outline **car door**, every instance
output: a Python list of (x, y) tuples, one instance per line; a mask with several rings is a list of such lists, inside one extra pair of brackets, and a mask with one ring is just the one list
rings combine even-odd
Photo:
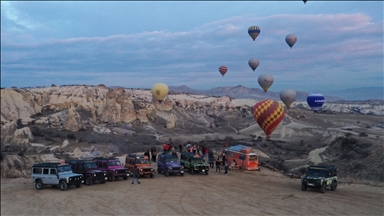
[(54, 168), (50, 168), (49, 176), (49, 180), (50, 184), (57, 184), (59, 183), (59, 179), (57, 174), (57, 170)]

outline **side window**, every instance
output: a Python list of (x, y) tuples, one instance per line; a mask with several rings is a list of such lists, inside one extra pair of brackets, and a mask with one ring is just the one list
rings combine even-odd
[(49, 174), (49, 169), (48, 168), (44, 168), (43, 170), (43, 174)]
[(245, 160), (245, 156), (246, 157), (244, 154), (240, 154), (239, 157), (240, 160)]
[(40, 168), (33, 168), (33, 174), (41, 174), (42, 173), (42, 169)]
[(52, 168), (50, 170), (50, 174), (52, 175), (56, 175), (56, 169)]

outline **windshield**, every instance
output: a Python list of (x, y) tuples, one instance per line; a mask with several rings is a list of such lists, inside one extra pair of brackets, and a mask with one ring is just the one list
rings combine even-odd
[(309, 169), (307, 173), (307, 176), (321, 177), (325, 177), (326, 172), (324, 171), (326, 170), (319, 170)]
[(178, 158), (176, 157), (167, 157), (166, 160), (166, 162), (178, 162)]
[(249, 155), (249, 161), (257, 161), (257, 156), (255, 155)]
[(59, 166), (58, 169), (57, 167), (58, 173), (72, 171), (71, 168), (71, 166), (67, 165), (63, 166)]
[(136, 164), (149, 164), (149, 161), (146, 159), (137, 159), (136, 162)]
[(191, 158), (191, 161), (198, 162), (202, 162), (204, 161), (200, 158)]
[(85, 168), (87, 169), (98, 168), (96, 164), (97, 163), (85, 163)]
[(119, 161), (108, 161), (108, 166), (120, 166), (121, 165)]

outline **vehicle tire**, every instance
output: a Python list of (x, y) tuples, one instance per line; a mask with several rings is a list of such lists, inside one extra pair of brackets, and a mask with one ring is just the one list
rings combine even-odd
[(165, 172), (165, 176), (168, 177), (169, 175), (169, 173), (167, 169)]
[(113, 182), (115, 179), (112, 173), (111, 172), (108, 176), (108, 180), (111, 182)]
[(336, 190), (337, 186), (337, 182), (335, 181), (333, 181), (331, 185), (331, 190), (334, 191)]
[(66, 182), (64, 181), (60, 181), (59, 186), (60, 184), (60, 189), (63, 191), (67, 190), (68, 186)]
[(154, 174), (150, 174), (150, 178), (154, 178)]
[(190, 174), (193, 175), (194, 175), (194, 168), (192, 166), (190, 169)]
[(161, 170), (159, 166), (158, 166), (157, 170), (158, 174), (161, 174)]
[(38, 180), (37, 182), (36, 180), (35, 187), (38, 191), (39, 190), (43, 189), (44, 186), (41, 180)]
[(92, 185), (93, 182), (90, 176), (87, 176), (85, 180), (85, 184), (88, 186)]
[(103, 180), (99, 182), (102, 184), (105, 184), (106, 182), (107, 181)]
[(326, 187), (327, 187), (326, 183), (324, 183), (320, 186), (322, 187), (320, 188), (322, 193), (325, 193), (326, 191)]
[(306, 191), (307, 190), (307, 186), (305, 184), (301, 184), (301, 187), (302, 191)]
[(207, 171), (205, 171), (205, 173), (207, 176), (209, 172)]
[(180, 173), (180, 176), (184, 176), (184, 173)]
[(126, 176), (124, 176), (123, 179), (126, 180), (129, 178)]
[(76, 185), (75, 184), (76, 188), (81, 188), (82, 187), (82, 183), (80, 183)]

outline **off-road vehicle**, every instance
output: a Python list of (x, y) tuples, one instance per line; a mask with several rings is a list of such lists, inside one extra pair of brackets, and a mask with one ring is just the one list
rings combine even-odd
[(301, 187), (303, 191), (307, 190), (308, 187), (313, 188), (320, 189), (322, 193), (325, 193), (327, 186), (330, 186), (331, 190), (335, 191), (337, 187), (337, 171), (335, 166), (331, 165), (326, 165), (328, 166), (309, 166), (306, 175), (302, 178), (301, 183)]
[(190, 174), (192, 175), (195, 173), (203, 173), (207, 175), (208, 175), (209, 171), (209, 167), (208, 164), (206, 164), (205, 160), (202, 158), (197, 154), (192, 153), (188, 152), (183, 152), (181, 155), (180, 162), (183, 167), (184, 165), (184, 168), (189, 170)]
[(179, 162), (179, 160), (177, 156), (169, 154), (163, 153), (158, 156), (158, 163), (157, 161), (158, 166), (157, 169), (159, 174), (163, 172), (166, 177), (168, 177), (170, 173), (171, 175), (172, 173), (176, 174), (180, 174), (182, 177), (184, 174), (184, 168)]
[(31, 169), (31, 178), (34, 183), (37, 190), (40, 190), (44, 188), (44, 186), (50, 185), (53, 187), (59, 186), (62, 191), (68, 190), (66, 189), (74, 184), (77, 188), (81, 188), (83, 182), (84, 182), (82, 174), (73, 173), (70, 165), (63, 163), (42, 163), (38, 164), (34, 164)]
[(112, 182), (120, 177), (121, 177), (125, 180), (127, 180), (129, 176), (129, 174), (128, 169), (123, 167), (120, 162), (119, 159), (115, 158), (94, 158), (93, 161), (94, 162), (97, 164), (98, 168), (99, 169), (105, 172), (106, 172), (107, 176), (109, 181)]
[(148, 157), (141, 153), (130, 153), (132, 154), (128, 154), (126, 157), (125, 167), (128, 168), (131, 173), (133, 172), (135, 166), (137, 166), (137, 169), (140, 176), (149, 175), (152, 179), (154, 176), (155, 172), (150, 163)]
[(96, 163), (92, 161), (86, 160), (65, 160), (66, 163), (71, 165), (72, 171), (75, 173), (82, 174), (84, 179), (84, 183), (89, 186), (96, 182), (97, 181), (101, 183), (102, 184), (104, 184), (108, 178), (106, 172), (99, 170)]

